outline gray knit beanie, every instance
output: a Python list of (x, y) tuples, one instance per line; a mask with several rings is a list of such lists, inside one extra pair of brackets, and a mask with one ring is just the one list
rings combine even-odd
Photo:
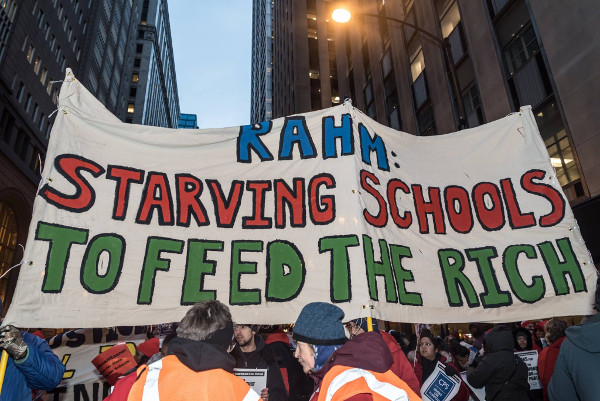
[(299, 341), (315, 345), (337, 345), (345, 343), (347, 339), (342, 321), (344, 317), (344, 312), (338, 307), (332, 304), (321, 302), (314, 302), (306, 305), (302, 310), (296, 321), (293, 331), (293, 339)]

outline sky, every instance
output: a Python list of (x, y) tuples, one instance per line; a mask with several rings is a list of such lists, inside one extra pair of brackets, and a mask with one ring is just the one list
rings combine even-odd
[(218, 128), (248, 124), (250, 120), (250, 81), (252, 20), (252, 0), (203, 1), (191, 0), (172, 0), (168, 2), (180, 107), (181, 113), (197, 114), (199, 128)]

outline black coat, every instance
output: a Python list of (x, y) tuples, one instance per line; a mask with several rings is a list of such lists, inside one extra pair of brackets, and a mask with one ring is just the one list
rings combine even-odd
[(244, 353), (238, 345), (232, 350), (231, 354), (236, 360), (236, 368), (251, 369), (267, 369), (267, 386), (269, 393), (269, 401), (285, 401), (287, 397), (285, 386), (278, 363), (277, 358), (271, 349), (265, 346), (265, 342), (260, 335), (257, 334), (253, 336), (257, 348), (251, 353)]
[(514, 342), (511, 330), (505, 326), (497, 326), (485, 335), (486, 353), (475, 369), (470, 367), (467, 371), (467, 379), (470, 384), (477, 388), (485, 387), (486, 401), (529, 401), (528, 368), (522, 360), (514, 354), (513, 349)]

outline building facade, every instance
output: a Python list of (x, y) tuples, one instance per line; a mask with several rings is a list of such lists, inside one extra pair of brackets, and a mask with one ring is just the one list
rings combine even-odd
[[(272, 118), (338, 105), (340, 98), (350, 97), (354, 105), (376, 120), (391, 127), (417, 135), (436, 135), (455, 131), (462, 127), (472, 127), (501, 118), (525, 105), (531, 105), (557, 176), (579, 220), (584, 237), (596, 260), (600, 259), (600, 239), (590, 223), (599, 224), (600, 188), (600, 127), (595, 116), (598, 105), (598, 91), (600, 56), (600, 14), (596, 2), (589, 0), (565, 3), (557, 0), (353, 0), (343, 3), (354, 15), (347, 24), (332, 22), (331, 11), (341, 3), (324, 0), (277, 0), (273, 2), (271, 31), (272, 73)], [(253, 89), (269, 85), (253, 82), (251, 122), (258, 123), (262, 112), (253, 108), (264, 106), (256, 99), (266, 95)], [(264, 78), (255, 70), (263, 68), (258, 61), (265, 55), (253, 53), (253, 80)], [(255, 13), (266, 13), (265, 8), (255, 7)], [(263, 15), (255, 15), (253, 21), (262, 21)], [(397, 20), (416, 25), (416, 29)]]
[(253, 0), (253, 14), (252, 39), (251, 100), (251, 121), (258, 122), (273, 119), (272, 104), (272, 73), (273, 69), (272, 62), (272, 27), (273, 15), (272, 15), (274, 3), (270, 0)]
[[(123, 121), (133, 121), (139, 112), (139, 123), (176, 127), (179, 109), (166, 2), (154, 8), (162, 10), (158, 19), (146, 0), (118, 0), (0, 0), (0, 276), (19, 262), (22, 256), (20, 245), (25, 245), (35, 196), (39, 182), (53, 120), (52, 114), (57, 108), (58, 93), (67, 67), (72, 69), (76, 78), (114, 114)], [(0, 281), (0, 296), (4, 301), (4, 308), (8, 308), (19, 272), (16, 268)], [(141, 81), (144, 86), (160, 88), (159, 94), (144, 88), (140, 97), (143, 101), (137, 106), (138, 97), (134, 89)], [(147, 49), (150, 61), (145, 70), (140, 62)], [(153, 26), (146, 23), (144, 11), (153, 16)], [(167, 73), (158, 71), (157, 63), (165, 66)], [(135, 113), (129, 113), (131, 103), (135, 103)], [(152, 54), (157, 51), (162, 53), (162, 59)], [(145, 40), (147, 36), (157, 40)]]
[(142, 0), (141, 18), (137, 30), (137, 38), (130, 85), (126, 122), (171, 128), (176, 128), (180, 113), (170, 24), (167, 0)]

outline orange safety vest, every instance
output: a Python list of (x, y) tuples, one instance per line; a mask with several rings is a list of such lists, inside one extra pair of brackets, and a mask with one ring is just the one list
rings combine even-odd
[(147, 400), (158, 401), (162, 400), (177, 401), (197, 400), (202, 401), (221, 400), (244, 401), (256, 401), (261, 400), (258, 394), (242, 379), (222, 369), (214, 369), (198, 372), (193, 371), (179, 361), (176, 356), (170, 355), (150, 365), (138, 368), (137, 373), (139, 377), (130, 390), (127, 401), (138, 401)]
[(373, 372), (366, 370), (339, 365), (330, 369), (324, 378), (319, 390), (318, 401), (342, 401), (359, 394), (371, 394), (374, 401), (386, 401), (390, 400), (399, 401), (423, 401), (404, 381), (399, 378), (390, 370), (384, 373)]

